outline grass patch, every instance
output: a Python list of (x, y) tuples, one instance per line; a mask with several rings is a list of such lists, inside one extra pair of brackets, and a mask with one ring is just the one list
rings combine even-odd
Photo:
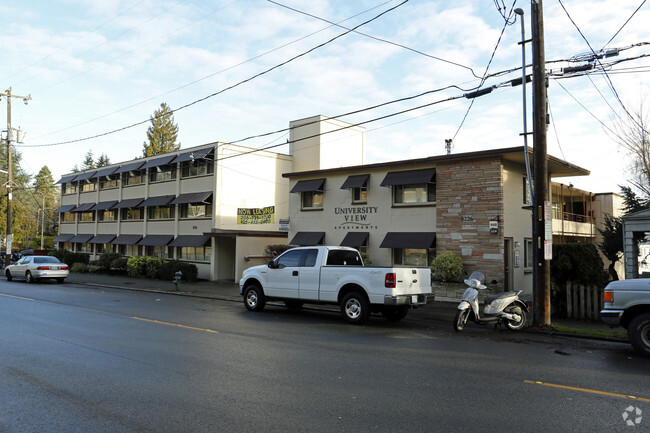
[(551, 325), (555, 332), (557, 332), (587, 337), (608, 338), (623, 340), (628, 340), (627, 331), (623, 330), (609, 329), (596, 329), (574, 328), (566, 326), (560, 325)]

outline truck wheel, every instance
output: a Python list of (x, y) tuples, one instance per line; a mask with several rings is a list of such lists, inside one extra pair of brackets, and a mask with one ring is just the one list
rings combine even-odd
[(265, 306), (266, 302), (266, 298), (262, 290), (259, 286), (252, 284), (246, 286), (244, 290), (244, 302), (247, 309), (254, 312), (262, 311)]
[(405, 304), (404, 306), (395, 306), (397, 307), (389, 306), (385, 306), (381, 312), (384, 317), (389, 321), (398, 321), (404, 318), (407, 314), (409, 309)]
[(631, 321), (628, 327), (628, 335), (631, 343), (637, 351), (646, 356), (650, 356), (650, 313), (645, 313), (637, 316)]
[(341, 305), (341, 312), (343, 316), (349, 323), (356, 324), (362, 324), (367, 320), (370, 314), (370, 304), (365, 295), (356, 292), (352, 292), (344, 296)]

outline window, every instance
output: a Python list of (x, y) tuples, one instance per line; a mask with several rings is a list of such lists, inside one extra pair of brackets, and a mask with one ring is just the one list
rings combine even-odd
[(141, 184), (145, 182), (146, 170), (136, 170), (134, 171), (130, 171), (122, 173), (122, 181), (124, 186), (131, 185)]
[(88, 243), (77, 243), (76, 245), (77, 247), (76, 252), (85, 253), (92, 253), (92, 244)]
[(151, 167), (149, 177), (150, 182), (158, 182), (174, 180), (176, 179), (176, 164), (168, 164), (164, 165), (155, 167)]
[(279, 268), (292, 267), (298, 267), (303, 254), (303, 250), (295, 250), (287, 252), (277, 259), (276, 263)]
[(113, 253), (115, 250), (115, 245), (109, 244), (96, 244), (96, 254), (109, 253)]
[(95, 212), (91, 211), (87, 211), (89, 212), (79, 212), (79, 219), (78, 217), (79, 222), (93, 222), (95, 219)]
[(175, 205), (171, 205), (169, 206), (158, 206), (148, 207), (148, 219), (152, 220), (169, 219), (173, 219), (175, 216)]
[(99, 188), (100, 190), (116, 188), (119, 186), (119, 175), (111, 175), (107, 176), (102, 176), (99, 181)]
[(214, 172), (214, 165), (212, 160), (206, 159), (199, 159), (191, 161), (186, 161), (181, 163), (181, 178), (200, 176), (211, 174)]
[(328, 254), (327, 262), (326, 264), (330, 266), (362, 266), (362, 262), (359, 254), (354, 251), (344, 250), (331, 250)]
[(173, 251), (172, 247), (164, 246), (146, 246), (146, 256), (152, 256), (159, 257), (164, 259), (173, 258)]
[(64, 183), (62, 187), (62, 194), (64, 195), (77, 193), (77, 183), (67, 182), (69, 183)]
[(74, 245), (70, 242), (63, 242), (59, 245), (63, 247), (60, 249), (66, 249), (64, 250), (72, 251)]
[(396, 248), (393, 251), (393, 261), (395, 266), (408, 266), (429, 267), (435, 255), (435, 250), (431, 249)]
[(123, 210), (122, 208), (121, 218), (123, 221), (128, 220), (142, 220), (144, 215), (143, 208), (124, 208)]
[(118, 210), (101, 210), (97, 211), (97, 215), (98, 221), (117, 221)]
[(211, 255), (211, 246), (205, 246), (201, 247), (179, 247), (178, 250), (180, 260), (203, 261), (210, 261)]
[(404, 205), (411, 204), (418, 204), (435, 203), (436, 197), (435, 182), (431, 182), (427, 183), (418, 184), (396, 185), (393, 186), (393, 204), (400, 204)]
[(524, 266), (525, 270), (531, 270), (533, 265), (533, 243), (532, 239), (525, 239), (524, 242)]
[(71, 212), (66, 212), (62, 213), (62, 222), (66, 223), (71, 222), (75, 222), (75, 214)]
[(323, 209), (323, 190), (318, 190), (316, 191), (309, 191), (301, 192), (301, 209), (305, 210), (314, 209)]
[(208, 218), (212, 216), (212, 203), (205, 204), (204, 202), (200, 204), (180, 204), (180, 218), (189, 219)]
[(85, 192), (94, 191), (96, 190), (96, 183), (94, 179), (86, 179), (79, 182), (79, 185), (81, 192)]
[(367, 187), (365, 183), (364, 186), (352, 189), (352, 203), (366, 203), (367, 201)]
[(119, 245), (119, 253), (125, 256), (137, 256), (141, 255), (141, 253), (142, 247), (137, 245)]
[(527, 176), (525, 174), (523, 177), (523, 204), (529, 206), (531, 205), (530, 196), (530, 190)]

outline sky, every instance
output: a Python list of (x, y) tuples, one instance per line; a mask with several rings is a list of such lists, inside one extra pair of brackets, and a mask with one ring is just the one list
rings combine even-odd
[[(278, 145), (273, 150), (287, 154), (288, 122), (320, 114), (333, 117), (359, 110), (340, 119), (354, 124), (365, 122), (366, 164), (446, 154), (445, 140), (453, 138), (453, 154), (523, 145), (522, 86), (501, 85), (521, 76), (521, 20), (503, 19), (514, 7), (523, 9), (526, 38), (530, 38), (530, 2), (494, 0), (439, 1), (333, 0), (298, 1), (226, 0), (203, 1), (183, 0), (4, 0), (0, 3), (2, 60), (0, 93), (11, 87), (13, 95), (32, 97), (26, 106), (21, 99), (11, 99), (12, 127), (26, 131), (24, 142), (15, 146), (22, 156), (21, 168), (33, 175), (47, 164), (55, 181), (81, 163), (89, 150), (95, 158), (105, 153), (113, 164), (141, 156), (150, 117), (163, 101), (173, 109), (182, 149), (222, 140), (256, 148)], [(618, 185), (629, 185), (630, 158), (611, 135), (616, 123), (638, 110), (648, 93), (650, 59), (639, 57), (650, 53), (649, 37), (646, 23), (650, 21), (650, 6), (639, 0), (545, 0), (543, 6), (546, 69), (553, 73), (547, 90), (552, 121), (548, 128), (548, 153), (591, 171), (589, 176), (553, 179), (592, 192), (620, 192)], [(605, 63), (626, 60), (601, 73), (561, 77), (562, 68), (587, 64), (567, 59), (581, 59), (604, 48), (622, 48), (618, 56), (601, 60)], [(513, 70), (487, 78), (482, 87), (499, 86), (491, 93), (472, 100), (462, 96), (480, 86), (482, 76)], [(532, 131), (532, 87), (527, 85), (528, 131)], [(7, 103), (4, 97), (0, 103), (0, 125), (6, 130)], [(419, 97), (374, 108), (370, 107), (425, 93)], [(531, 48), (527, 45), (526, 58), (530, 65)], [(276, 131), (282, 132), (255, 138), (244, 139)]]

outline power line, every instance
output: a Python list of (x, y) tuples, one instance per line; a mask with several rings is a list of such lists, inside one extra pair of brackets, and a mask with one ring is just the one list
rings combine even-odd
[[(103, 115), (65, 128), (41, 135), (35, 138), (45, 137), (49, 135), (78, 127), (107, 117), (154, 100), (177, 91), (236, 68), (250, 62), (298, 42), (306, 39), (316, 34), (333, 27), (331, 24), (330, 26), (320, 29), (287, 43), (266, 51), (236, 64), (227, 67), (220, 70), (187, 83), (165, 92), (114, 111)], [(346, 21), (375, 9), (391, 1), (388, 1), (347, 18), (341, 22)]]
[(607, 46), (622, 30), (646, 2), (646, 0), (643, 0), (639, 6), (631, 15), (619, 29), (610, 39), (606, 44), (604, 44), (603, 48)]
[[(453, 65), (469, 70), (476, 78), (482, 78), (477, 75), (472, 68), (458, 63), (425, 53), (407, 46), (361, 32), (355, 31), (355, 33), (369, 38), (405, 49), (427, 57)], [(267, 0), (269, 2), (293, 11), (305, 15), (328, 23), (346, 30), (350, 30), (350, 29), (339, 24), (309, 13), (297, 9), (283, 4), (273, 0)]]
[[(318, 49), (333, 42), (338, 39), (371, 22), (407, 3), (410, 0), (403, 0), (402, 2), (368, 20), (361, 23), (349, 30), (332, 38), (327, 41), (320, 44), (285, 61), (225, 88), (170, 111), (173, 113), (192, 106), (223, 93), (271, 72), (295, 60), (305, 56)], [(149, 122), (152, 119), (148, 119), (110, 131), (79, 139), (71, 140), (62, 142), (39, 145), (23, 146), (26, 147), (46, 147), (85, 141), (109, 135), (129, 129)]]
[[(505, 30), (509, 22), (507, 18), (503, 27), (496, 44), (486, 68), (480, 83), (478, 87), (482, 86), (485, 82), (487, 78), (487, 73), (496, 53)], [(455, 139), (462, 127), (469, 113), (473, 106), (475, 99), (473, 99), (469, 106), (456, 132), (452, 138), (452, 142)], [(516, 3), (516, 0), (514, 0), (508, 17), (512, 16), (512, 12)]]

